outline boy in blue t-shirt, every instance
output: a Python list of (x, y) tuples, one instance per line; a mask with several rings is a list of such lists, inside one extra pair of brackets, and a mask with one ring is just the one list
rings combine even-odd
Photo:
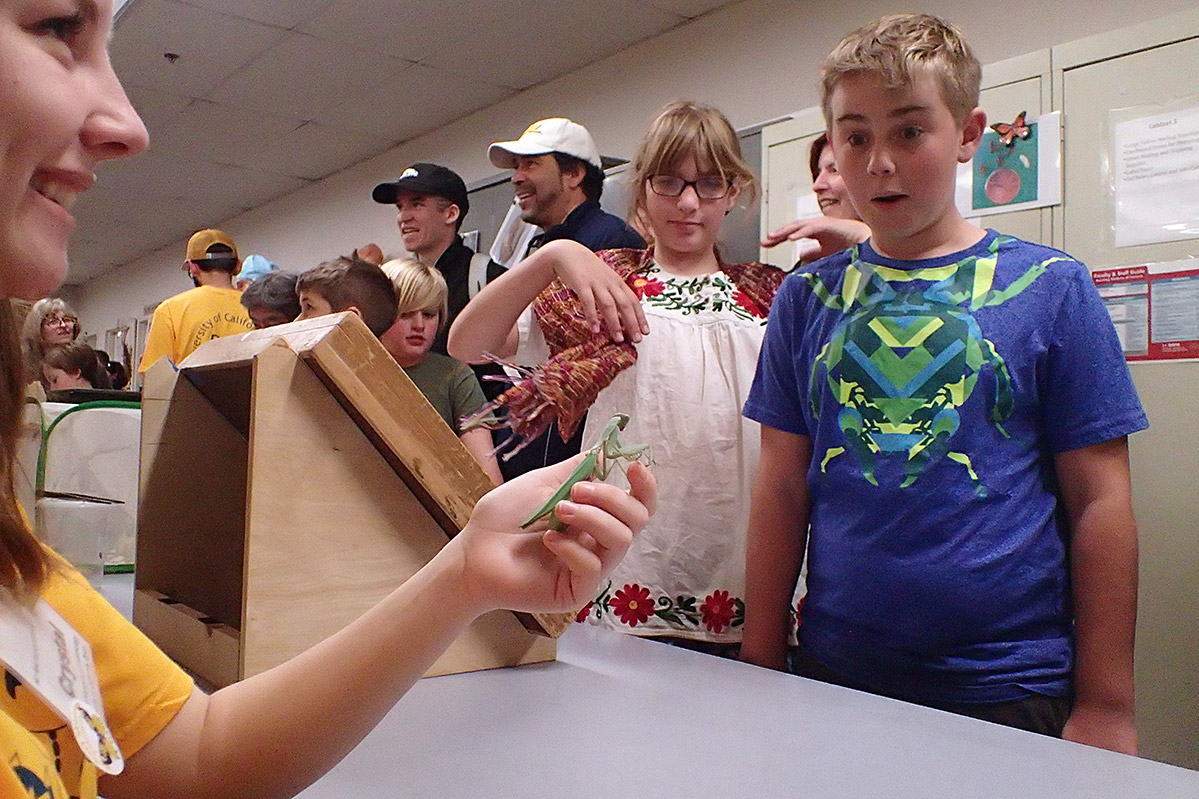
[(745, 415), (762, 423), (762, 452), (750, 523), (743, 660), (784, 668), (794, 586), (807, 550), (808, 574), (795, 670), (809, 676), (1128, 753), (1137, 751), (1133, 707), (1133, 644), (1136, 609), (1137, 541), (1132, 511), (1126, 435), (1147, 426), (1114, 330), (1083, 265), (1061, 252), (980, 229), (961, 217), (953, 202), (957, 165), (972, 158), (987, 123), (978, 103), (980, 67), (958, 30), (925, 14), (886, 17), (848, 36), (824, 62), (823, 106), (838, 170), (872, 236), (869, 241), (788, 276), (776, 298)]

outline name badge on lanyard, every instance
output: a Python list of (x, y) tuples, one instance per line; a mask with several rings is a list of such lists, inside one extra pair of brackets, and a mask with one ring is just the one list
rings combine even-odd
[(105, 720), (96, 669), (90, 645), (63, 617), (41, 598), (31, 605), (19, 603), (8, 590), (0, 588), (0, 662), (70, 726), (83, 755), (100, 770), (109, 774), (119, 774), (124, 766), (123, 756)]

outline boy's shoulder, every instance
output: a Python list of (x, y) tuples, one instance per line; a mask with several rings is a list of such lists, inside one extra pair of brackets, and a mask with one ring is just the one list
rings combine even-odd
[(1083, 267), (1082, 263), (1065, 251), (1046, 245), (1029, 241), (1015, 236), (992, 230), (988, 230), (988, 237), (994, 236), (998, 250), (1011, 256), (1025, 257), (1031, 260), (1037, 259), (1041, 260), (1076, 264)]

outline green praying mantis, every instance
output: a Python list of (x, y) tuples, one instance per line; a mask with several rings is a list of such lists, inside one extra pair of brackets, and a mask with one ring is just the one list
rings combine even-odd
[(567, 478), (546, 501), (525, 520), (521, 527), (526, 528), (542, 518), (549, 516), (549, 529), (562, 530), (566, 526), (554, 515), (554, 509), (558, 502), (568, 498), (572, 488), (576, 483), (593, 479), (605, 480), (614, 466), (620, 468), (620, 460), (631, 462), (649, 458), (650, 444), (644, 444), (625, 447), (620, 443), (619, 434), (627, 425), (629, 418), (628, 414), (616, 413), (603, 428), (599, 440)]

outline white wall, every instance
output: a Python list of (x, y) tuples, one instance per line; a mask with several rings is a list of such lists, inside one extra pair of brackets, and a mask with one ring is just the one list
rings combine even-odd
[[(230, 220), (196, 220), (196, 227), (217, 224), (235, 238), (242, 254), (262, 253), (291, 271), (301, 271), (368, 241), (378, 241), (386, 251), (401, 248), (392, 210), (370, 201), (370, 190), (377, 181), (393, 177), (415, 160), (445, 163), (460, 173), (468, 184), (497, 173), (485, 157), (490, 141), (516, 137), (531, 121), (550, 116), (568, 116), (589, 127), (604, 153), (629, 157), (655, 110), (669, 100), (684, 97), (716, 104), (739, 129), (817, 104), (816, 76), (820, 61), (843, 34), (881, 14), (907, 9), (876, 0), (839, 4), (810, 4), (787, 0), (747, 0), (708, 15), (605, 60), (540, 86)], [(985, 64), (1190, 8), (1194, 0), (1145, 0), (1141, 3), (1054, 4), (1031, 0), (983, 4), (966, 0), (932, 0), (922, 8), (959, 24)], [(89, 281), (69, 293), (86, 331), (102, 332), (121, 318), (141, 317), (144, 308), (191, 286), (180, 269), (185, 240)]]

